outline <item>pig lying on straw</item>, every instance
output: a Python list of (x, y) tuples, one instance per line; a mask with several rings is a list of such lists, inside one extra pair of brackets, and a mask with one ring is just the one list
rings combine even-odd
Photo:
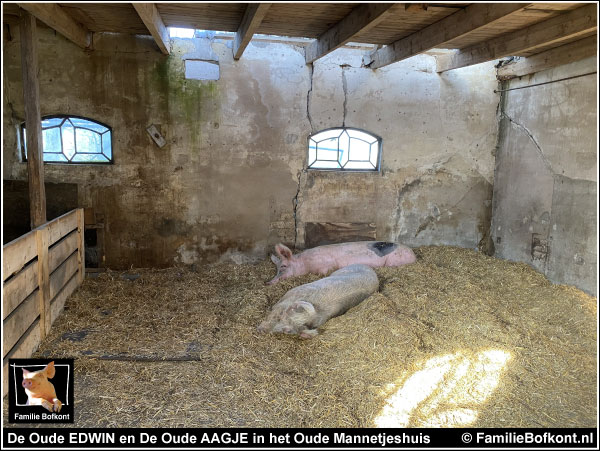
[(290, 249), (282, 244), (276, 245), (275, 249), (277, 256), (272, 255), (271, 260), (277, 265), (277, 275), (266, 284), (271, 285), (285, 279), (310, 273), (325, 275), (331, 271), (353, 264), (362, 264), (370, 267), (399, 266), (416, 262), (416, 256), (410, 248), (398, 243), (370, 241), (325, 245), (306, 250), (299, 254), (293, 255)]
[(271, 332), (291, 334), (297, 334), (302, 338), (312, 338), (318, 334), (317, 328), (333, 317), (341, 315), (354, 306), (358, 305), (365, 299), (378, 290), (379, 283), (376, 273), (367, 265), (354, 264), (335, 271), (328, 277), (296, 287), (288, 291), (278, 303), (274, 305), (269, 315), (258, 327), (258, 332)]

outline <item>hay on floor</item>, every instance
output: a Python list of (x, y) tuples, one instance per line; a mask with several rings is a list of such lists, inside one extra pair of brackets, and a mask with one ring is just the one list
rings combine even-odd
[(594, 427), (596, 423), (596, 299), (572, 287), (554, 285), (527, 265), (495, 259), (470, 250), (432, 246), (417, 249), (418, 263), (402, 267), (378, 269), (380, 291), (342, 316), (328, 321), (314, 340), (302, 340), (292, 336), (256, 333), (256, 326), (288, 289), (319, 278), (313, 275), (287, 280), (271, 287), (263, 284), (274, 275), (274, 266), (266, 261), (257, 265), (222, 264), (193, 271), (185, 268), (128, 271), (141, 277), (123, 277), (124, 273), (110, 272), (88, 279), (72, 297), (35, 356), (75, 357), (75, 426), (82, 427), (232, 427), (371, 427), (375, 426), (574, 427)]

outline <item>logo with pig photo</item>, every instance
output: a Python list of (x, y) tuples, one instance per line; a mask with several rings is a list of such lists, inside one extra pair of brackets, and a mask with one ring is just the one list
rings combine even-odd
[(73, 405), (73, 381), (74, 359), (9, 359), (9, 423), (70, 423), (74, 422)]

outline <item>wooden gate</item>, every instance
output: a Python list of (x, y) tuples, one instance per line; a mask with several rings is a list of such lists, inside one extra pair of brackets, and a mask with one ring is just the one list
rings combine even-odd
[(85, 272), (84, 237), (84, 213), (82, 208), (77, 208), (55, 219), (10, 242), (3, 246), (3, 397), (8, 391), (8, 358), (29, 358), (48, 333), (52, 324), (62, 311), (65, 301), (83, 281)]

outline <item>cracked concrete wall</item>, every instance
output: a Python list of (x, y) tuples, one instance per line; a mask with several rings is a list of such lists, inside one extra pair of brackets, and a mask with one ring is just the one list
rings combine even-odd
[[(85, 116), (113, 126), (114, 166), (45, 166), (46, 182), (77, 183), (79, 206), (93, 208), (104, 223), (106, 265), (115, 268), (203, 263), (224, 260), (243, 262), (264, 258), (277, 241), (303, 248), (306, 222), (375, 222), (377, 239), (402, 241), (410, 245), (441, 244), (485, 248), (485, 237), (489, 235), (495, 145), (497, 138), (495, 71), (490, 63), (437, 76), (434, 57), (421, 56), (375, 71), (361, 67), (362, 51), (342, 49), (307, 67), (303, 48), (283, 44), (252, 42), (239, 62), (232, 59), (231, 42), (213, 41), (209, 47), (220, 63), (219, 81), (185, 80), (183, 57), (197, 54), (207, 43), (174, 38), (172, 55), (161, 56), (151, 38), (97, 33), (94, 52), (84, 52), (49, 29), (40, 26), (40, 89), (43, 115), (60, 113)], [(344, 173), (305, 171), (308, 134), (342, 124), (371, 131), (383, 138), (382, 173)], [(18, 160), (17, 128), (24, 116), (23, 108), (18, 30), (13, 30), (4, 46), (3, 179), (26, 180), (26, 164)], [(159, 149), (145, 131), (154, 123), (168, 143)]]
[[(528, 263), (555, 282), (575, 285), (596, 296), (597, 290), (597, 212), (596, 208), (597, 188), (597, 150), (596, 131), (597, 119), (596, 102), (597, 98), (596, 75), (582, 77), (504, 92), (502, 101), (500, 129), (495, 175), (492, 236), (498, 257)], [(594, 57), (505, 83), (504, 90), (566, 78), (596, 70), (598, 60)]]
[[(75, 114), (98, 120), (113, 127), (114, 165), (45, 165), (45, 181), (75, 183), (78, 187), (78, 204), (84, 207), (93, 207), (104, 223), (106, 265), (115, 268), (161, 266), (210, 262), (226, 259), (241, 262), (264, 257), (268, 247), (281, 240), (293, 241), (292, 200), (296, 192), (296, 173), (301, 167), (306, 147), (302, 138), (308, 128), (305, 105), (309, 79), (302, 49), (286, 45), (250, 46), (240, 61), (234, 62), (229, 42), (213, 42), (211, 46), (221, 65), (220, 81), (185, 80), (183, 55), (197, 57), (198, 42), (184, 39), (173, 39), (173, 52), (168, 58), (159, 53), (152, 38), (97, 33), (94, 52), (84, 52), (48, 28), (39, 27), (40, 85), (42, 114)], [(19, 161), (16, 129), (24, 118), (18, 30), (12, 30), (12, 40), (4, 42), (5, 108), (3, 128), (4, 180), (27, 180), (26, 163)], [(168, 142), (162, 149), (156, 146), (145, 130), (154, 123)]]
[(312, 89), (308, 104), (313, 132), (344, 125), (363, 129), (383, 137), (382, 171), (378, 173), (345, 173), (322, 171), (307, 171), (302, 177), (297, 212), (299, 226), (297, 244), (301, 247), (305, 240), (303, 223), (376, 223), (376, 239), (398, 241), (409, 245), (442, 244), (481, 249), (490, 252), (489, 229), (491, 214), (494, 154), (497, 137), (497, 110), (499, 96), (493, 92), (497, 85), (492, 63), (438, 75), (435, 71), (435, 59), (427, 55), (420, 55), (375, 71), (361, 67), (361, 54), (342, 48), (314, 63)]

